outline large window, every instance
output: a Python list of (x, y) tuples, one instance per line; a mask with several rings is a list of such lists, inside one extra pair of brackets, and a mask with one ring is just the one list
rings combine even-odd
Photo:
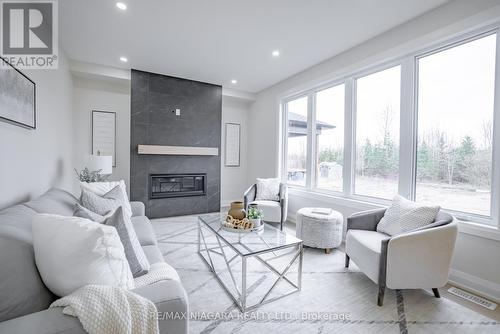
[(355, 194), (388, 199), (393, 198), (398, 192), (399, 150), (399, 134), (400, 94), (401, 70), (400, 65), (356, 79), (356, 133)]
[(386, 204), (397, 194), (418, 202), (438, 205), (454, 214), (460, 220), (500, 226), (500, 118), (500, 101), (494, 101), (500, 94), (500, 82), (496, 82), (496, 64), (500, 59), (496, 51), (499, 25), (496, 29), (486, 30), (442, 43), (434, 47), (393, 60), (392, 65), (378, 65), (355, 72), (331, 82), (298, 93), (299, 98), (285, 99), (281, 106), (285, 110), (283, 164), (282, 178), (292, 186), (300, 186), (301, 190), (344, 197), (352, 200)]
[(308, 97), (306, 96), (286, 103), (286, 108), (288, 124), (287, 133), (287, 160), (286, 164), (287, 168), (287, 177), (288, 183), (297, 185), (306, 186), (307, 160), (307, 148), (308, 126)]
[(493, 132), (496, 34), (472, 41), (418, 59), (418, 139), (416, 185), (416, 200), (431, 203), (438, 203), (444, 208), (487, 216), (490, 216)]
[(316, 157), (315, 161), (316, 171), (316, 187), (339, 192), (343, 191), (344, 127), (345, 99), (345, 84), (340, 85), (317, 92), (315, 105), (316, 115)]

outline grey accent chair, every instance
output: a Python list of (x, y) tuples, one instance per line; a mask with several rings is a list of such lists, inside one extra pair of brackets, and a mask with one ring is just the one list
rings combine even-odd
[(382, 306), (386, 287), (392, 289), (422, 289), (431, 288), (436, 298), (440, 297), (438, 288), (445, 286), (448, 280), (449, 271), (458, 230), (456, 219), (452, 216), (442, 211), (439, 212), (434, 222), (422, 228), (393, 236), (377, 232), (377, 226), (384, 215), (386, 208), (357, 213), (347, 218), (346, 250), (345, 267), (348, 268), (351, 258), (362, 272), (378, 285), (378, 305)]
[(280, 183), (279, 197), (279, 201), (263, 200), (256, 200), (257, 189), (257, 185), (253, 184), (250, 188), (245, 191), (244, 196), (244, 207), (247, 211), (249, 204), (257, 204), (258, 208), (263, 211), (263, 219), (265, 222), (276, 223), (280, 223), (280, 229), (283, 230), (283, 223), (287, 220), (288, 198), (288, 188), (286, 184)]

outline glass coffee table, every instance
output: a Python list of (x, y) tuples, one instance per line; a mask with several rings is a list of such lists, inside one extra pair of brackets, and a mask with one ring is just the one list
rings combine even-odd
[(220, 284), (243, 313), (259, 306), (279, 299), (301, 290), (303, 251), (302, 240), (286, 233), (268, 224), (260, 232), (244, 232), (240, 233), (224, 230), (221, 225), (225, 216), (218, 213), (198, 216), (198, 253), (213, 273)]

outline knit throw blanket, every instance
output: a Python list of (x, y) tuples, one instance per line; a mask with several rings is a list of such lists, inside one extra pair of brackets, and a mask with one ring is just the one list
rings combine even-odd
[[(101, 285), (87, 285), (54, 302), (49, 307), (63, 307), (63, 314), (77, 317), (85, 330), (90, 334), (159, 334), (156, 306), (153, 302), (133, 292), (120, 288)], [(179, 279), (175, 270), (165, 263), (152, 264), (149, 274), (138, 277), (135, 281), (136, 288), (142, 286), (152, 284), (162, 280)]]

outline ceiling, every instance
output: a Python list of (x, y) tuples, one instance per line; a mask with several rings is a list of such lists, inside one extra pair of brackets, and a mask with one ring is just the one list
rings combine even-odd
[[(307, 68), (344, 51), (421, 14), (447, 2), (447, 0), (247, 0), (122, 0), (128, 7), (125, 12), (117, 8), (114, 0), (65, 0), (59, 2), (60, 17), (59, 28), (62, 48), (71, 59), (108, 66), (137, 69), (213, 83), (248, 92), (258, 92)], [(272, 57), (272, 50), (280, 50), (280, 57)], [(128, 63), (119, 62), (122, 55), (128, 58)], [(232, 84), (231, 79), (236, 79), (238, 84)]]

